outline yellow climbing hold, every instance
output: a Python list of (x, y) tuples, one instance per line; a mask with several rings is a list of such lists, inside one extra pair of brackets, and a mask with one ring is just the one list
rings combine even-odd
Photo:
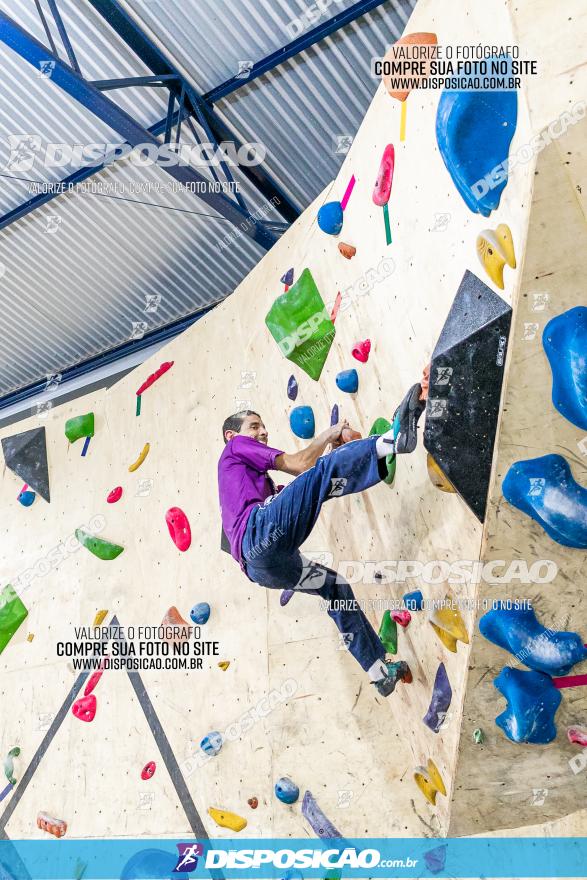
[(506, 262), (494, 233), (492, 230), (484, 230), (478, 235), (476, 245), (478, 254), (480, 261), (490, 278), (498, 288), (504, 289), (503, 273), (503, 269)]
[(247, 825), (247, 820), (241, 816), (225, 810), (209, 807), (207, 812), (216, 823), (221, 827), (227, 828), (235, 832), (241, 832)]
[(430, 614), (429, 620), (434, 630), (442, 642), (451, 652), (456, 653), (457, 649), (457, 641), (461, 641), (467, 645), (469, 641), (468, 633), (464, 622), (459, 610), (455, 605), (454, 601), (447, 596), (441, 607), (433, 608)]
[(510, 228), (507, 224), (499, 224), (496, 229), (496, 238), (501, 248), (502, 255), (503, 255), (508, 266), (513, 269), (517, 268), (513, 238)]
[(93, 623), (94, 628), (101, 625), (105, 618), (108, 612), (104, 609), (98, 611), (95, 616)]
[(141, 466), (148, 454), (150, 449), (150, 445), (147, 441), (144, 446), (142, 451), (134, 463), (128, 467), (129, 472), (133, 472), (137, 470)]
[(417, 767), (414, 773), (414, 780), (424, 795), (431, 804), (435, 806), (436, 800), (436, 796), (439, 792), (442, 796), (446, 796), (446, 789), (439, 771), (432, 759), (429, 759), (426, 768), (421, 766)]
[(456, 490), (429, 452), (427, 455), (427, 466), (429, 478), (434, 486), (442, 491), (455, 494)]
[(477, 252), (480, 260), (490, 278), (500, 289), (504, 289), (503, 272), (505, 264), (514, 269), (516, 268), (516, 262), (514, 244), (511, 230), (507, 224), (499, 224), (495, 231), (488, 229), (482, 231), (477, 238)]
[(218, 667), (224, 671), (226, 671), (230, 665), (230, 661), (221, 661), (218, 663)]

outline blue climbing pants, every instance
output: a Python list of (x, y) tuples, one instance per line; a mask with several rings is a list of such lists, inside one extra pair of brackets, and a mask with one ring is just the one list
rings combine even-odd
[(380, 482), (387, 473), (384, 459), (378, 461), (375, 449), (377, 435), (368, 438), (347, 443), (320, 458), (312, 468), (297, 477), (279, 493), (252, 510), (243, 539), (242, 552), (248, 578), (263, 586), (276, 589), (290, 589), (318, 596), (329, 602), (329, 614), (343, 636), (346, 646), (365, 671), (376, 661), (385, 657), (384, 647), (356, 600), (349, 584), (332, 569), (303, 557), (299, 549), (310, 534), (317, 520), (323, 503), (330, 499), (360, 492)]

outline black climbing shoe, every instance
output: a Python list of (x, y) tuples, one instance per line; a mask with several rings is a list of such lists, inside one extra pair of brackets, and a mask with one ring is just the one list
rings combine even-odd
[(373, 683), (381, 696), (386, 697), (390, 695), (395, 689), (397, 682), (400, 680), (407, 684), (412, 683), (412, 675), (408, 665), (405, 661), (398, 661), (396, 662), (386, 662), (386, 666), (388, 671), (385, 677)]
[(419, 419), (427, 404), (419, 399), (422, 389), (420, 384), (416, 383), (408, 392), (394, 414), (393, 422), (395, 445), (395, 453), (400, 454), (413, 452), (417, 444), (417, 428)]

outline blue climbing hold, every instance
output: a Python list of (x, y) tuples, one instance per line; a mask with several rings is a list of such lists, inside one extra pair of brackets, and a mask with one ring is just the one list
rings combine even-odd
[(403, 602), (406, 608), (411, 611), (422, 610), (423, 604), (423, 595), (421, 591), (418, 590), (407, 593), (403, 595)]
[(19, 493), (18, 498), (19, 503), (25, 507), (30, 507), (34, 502), (36, 497), (36, 493), (30, 490), (26, 490)]
[[(121, 880), (145, 880), (155, 878), (162, 878), (166, 880), (172, 876), (181, 880), (186, 880), (190, 874), (185, 872), (175, 873), (175, 867), (178, 861), (177, 853), (175, 854), (157, 849), (152, 848), (142, 850), (134, 854), (125, 864), (120, 875)], [(188, 870), (193, 870), (193, 867)]]
[(330, 420), (330, 425), (332, 426), (336, 425), (339, 421), (339, 408), (336, 403), (332, 408)]
[(280, 282), (289, 287), (293, 284), (294, 276), (294, 270), (292, 266), (281, 278)]
[(532, 671), (525, 671), (505, 667), (494, 680), (494, 685), (506, 699), (508, 705), (505, 711), (496, 718), (496, 723), (510, 740), (517, 743), (547, 744), (556, 738), (555, 714), (561, 701), (561, 696), (548, 674)]
[(212, 731), (201, 740), (200, 747), (206, 754), (213, 756), (218, 755), (222, 748), (223, 742), (222, 735), (217, 731)]
[(201, 625), (206, 624), (210, 616), (211, 610), (210, 605), (206, 602), (200, 602), (193, 606), (190, 612), (190, 619), (196, 624)]
[(587, 307), (577, 306), (555, 317), (548, 322), (544, 330), (542, 339), (545, 352), (549, 361), (552, 374), (552, 401), (554, 406), (565, 418), (578, 427), (587, 431)]
[(358, 385), (359, 383), (357, 371), (354, 369), (350, 369), (339, 373), (336, 377), (336, 386), (342, 391), (348, 393), (355, 393), (358, 389)]
[(299, 788), (292, 780), (287, 777), (282, 777), (275, 783), (275, 794), (280, 801), (286, 804), (293, 804), (299, 799)]
[(430, 706), (423, 720), (424, 722), (433, 732), (438, 733), (446, 717), (446, 714), (451, 702), (452, 696), (452, 691), (444, 663), (440, 663), (436, 674)]
[(569, 464), (561, 455), (550, 454), (537, 458), (515, 462), (509, 469), (503, 481), (502, 490), (506, 500), (536, 521), (554, 541), (564, 546), (582, 549), (587, 549), (587, 490), (574, 481)]
[(327, 234), (338, 235), (342, 229), (343, 223), (343, 212), (341, 204), (338, 200), (324, 204), (319, 210), (317, 219), (319, 228)]
[(287, 395), (289, 399), (293, 401), (297, 398), (298, 392), (298, 384), (296, 380), (294, 375), (292, 374), (288, 380), (287, 391)]
[(505, 608), (502, 602), (497, 602), (495, 607), (482, 616), (479, 622), (480, 633), (488, 640), (511, 653), (522, 663), (533, 670), (543, 672), (552, 676), (565, 676), (575, 664), (587, 659), (587, 650), (584, 646), (584, 641), (577, 633), (565, 631), (553, 631), (545, 627), (537, 620), (534, 610), (527, 602), (523, 608)]
[(511, 141), (516, 129), (517, 119), (517, 95), (515, 91), (451, 91), (445, 90), (440, 97), (436, 121), (436, 135), (440, 153), (458, 191), (471, 211), (487, 216), (498, 207), (502, 192), (507, 183), (507, 171), (500, 171), (500, 183), (487, 185), (487, 176), (507, 159)]
[(298, 437), (305, 439), (310, 439), (314, 437), (315, 431), (315, 422), (312, 408), (308, 406), (300, 406), (293, 409), (290, 415), (290, 426), (293, 433)]

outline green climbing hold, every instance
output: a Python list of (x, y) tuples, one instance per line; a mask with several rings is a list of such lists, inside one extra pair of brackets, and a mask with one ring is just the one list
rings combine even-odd
[(112, 560), (116, 558), (123, 552), (124, 548), (114, 543), (101, 539), (89, 534), (78, 528), (75, 532), (75, 535), (80, 544), (88, 549), (92, 553), (100, 559), (105, 560)]
[(14, 634), (27, 616), (28, 612), (26, 608), (11, 585), (7, 585), (0, 594), (0, 654), (2, 652)]
[(94, 413), (91, 412), (80, 416), (71, 418), (65, 423), (65, 435), (70, 443), (74, 443), (79, 439), (94, 436)]
[(484, 742), (485, 738), (483, 731), (479, 728), (478, 728), (474, 730), (473, 735), (473, 741), (477, 744), (481, 744)]
[[(394, 481), (396, 468), (396, 455), (394, 453), (386, 456), (387, 476), (384, 480), (387, 485), (392, 485)], [(369, 432), (369, 436), (383, 434), (390, 430), (391, 424), (389, 421), (383, 418), (377, 418), (373, 424)]]
[(397, 654), (397, 624), (393, 619), (389, 610), (386, 610), (383, 615), (382, 621), (380, 626), (378, 635), (387, 653), (392, 654)]
[(19, 747), (13, 747), (8, 753), (4, 761), (4, 770), (6, 778), (11, 785), (16, 785), (16, 779), (14, 776), (14, 758), (19, 756), (21, 751)]
[(318, 381), (335, 335), (335, 328), (309, 269), (305, 269), (291, 288), (276, 299), (265, 318), (265, 322), (271, 334), (285, 357), (295, 363), (313, 379)]

